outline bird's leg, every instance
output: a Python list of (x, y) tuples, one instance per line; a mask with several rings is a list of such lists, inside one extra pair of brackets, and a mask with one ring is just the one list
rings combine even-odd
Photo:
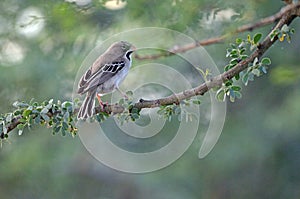
[(96, 96), (98, 100), (100, 106), (102, 110), (104, 109), (104, 105), (100, 97), (101, 97), (101, 95), (97, 93)]
[(116, 91), (117, 89), (125, 99), (129, 99), (129, 97), (123, 92), (118, 88), (120, 87), (116, 87)]

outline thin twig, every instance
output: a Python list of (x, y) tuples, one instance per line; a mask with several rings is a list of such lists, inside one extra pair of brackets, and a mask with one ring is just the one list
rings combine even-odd
[(295, 8), (295, 5), (291, 4), (289, 5), (284, 7), (277, 13), (268, 17), (261, 19), (257, 22), (244, 25), (238, 28), (230, 34), (226, 34), (221, 36), (208, 39), (200, 41), (196, 41), (192, 43), (181, 46), (175, 46), (168, 51), (170, 52), (165, 53), (161, 53), (146, 55), (141, 55), (135, 54), (135, 58), (141, 60), (150, 60), (157, 59), (163, 57), (170, 56), (176, 54), (185, 52), (198, 47), (201, 46), (205, 46), (222, 42), (231, 35), (233, 34), (240, 33), (253, 30), (273, 23), (277, 21), (282, 18), (282, 16), (286, 14), (289, 11)]

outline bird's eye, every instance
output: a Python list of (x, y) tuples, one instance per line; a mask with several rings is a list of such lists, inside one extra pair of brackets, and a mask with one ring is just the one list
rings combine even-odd
[(122, 49), (125, 50), (126, 48), (126, 46), (122, 46)]

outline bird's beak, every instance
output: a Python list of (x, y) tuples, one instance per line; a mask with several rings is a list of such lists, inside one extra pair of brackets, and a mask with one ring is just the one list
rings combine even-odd
[(136, 51), (136, 47), (132, 45), (130, 49), (132, 51)]

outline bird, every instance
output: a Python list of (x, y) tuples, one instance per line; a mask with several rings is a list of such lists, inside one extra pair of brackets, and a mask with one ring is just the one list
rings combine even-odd
[(137, 49), (132, 44), (126, 41), (119, 41), (114, 43), (101, 55), (100, 55), (79, 80), (77, 93), (81, 95), (86, 94), (85, 98), (79, 110), (77, 117), (78, 120), (83, 120), (92, 117), (94, 113), (95, 101), (96, 96), (102, 109), (103, 107), (103, 103), (100, 98), (102, 95), (110, 93), (117, 90), (121, 93), (123, 97), (127, 98), (126, 94), (122, 92), (119, 88), (120, 83), (124, 80), (128, 73), (131, 66), (132, 61), (131, 54)]

